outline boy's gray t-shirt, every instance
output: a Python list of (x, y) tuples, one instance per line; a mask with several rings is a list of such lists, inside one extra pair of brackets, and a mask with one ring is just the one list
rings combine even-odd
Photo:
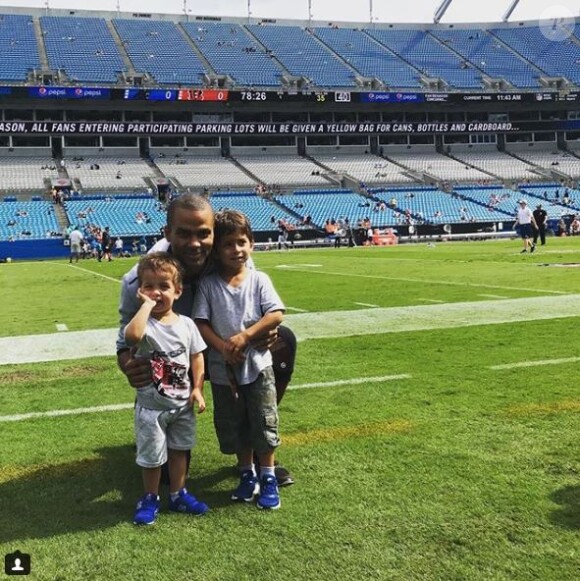
[[(228, 339), (253, 325), (269, 312), (286, 310), (268, 275), (248, 268), (246, 278), (239, 287), (231, 287), (216, 273), (209, 274), (201, 280), (195, 299), (193, 313), (194, 318), (208, 321), (215, 333), (223, 339)], [(245, 385), (254, 382), (261, 371), (272, 364), (272, 357), (269, 350), (260, 351), (248, 346), (244, 363), (234, 366), (235, 375), (239, 385)], [(221, 354), (210, 347), (208, 357), (209, 373), (212, 383), (229, 385), (224, 359)]]
[(136, 357), (143, 357), (150, 360), (152, 373), (152, 383), (144, 388), (136, 389), (138, 403), (146, 408), (160, 410), (178, 408), (186, 405), (191, 394), (191, 381), (189, 375), (191, 355), (201, 352), (207, 347), (199, 331), (191, 319), (182, 315), (178, 315), (178, 320), (174, 323), (169, 325), (161, 323), (155, 319), (150, 317), (147, 322), (146, 333), (142, 340), (138, 343)]

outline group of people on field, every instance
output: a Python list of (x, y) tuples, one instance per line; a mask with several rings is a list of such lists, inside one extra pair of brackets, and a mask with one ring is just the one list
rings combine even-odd
[(164, 475), (169, 481), (168, 510), (193, 515), (204, 515), (210, 508), (184, 487), (192, 449), (195, 444), (196, 413), (205, 412), (204, 379), (209, 379), (212, 391), (214, 425), (220, 449), (224, 454), (236, 454), (240, 481), (231, 494), (232, 501), (253, 502), (261, 509), (277, 509), (280, 505), (279, 487), (293, 483), (291, 474), (275, 462), (275, 452), (280, 443), (278, 405), (290, 381), (295, 357), (296, 341), (292, 332), (281, 324), (285, 307), (267, 275), (254, 269), (251, 256), (254, 240), (248, 218), (238, 211), (226, 210), (215, 215), (208, 201), (201, 196), (188, 193), (174, 199), (168, 207), (165, 235), (123, 279), (120, 306), (120, 327), (117, 342), (118, 365), (136, 391), (135, 424), (137, 463), (142, 469), (144, 491), (135, 508), (133, 522), (141, 526), (154, 523), (161, 506), (159, 491)]

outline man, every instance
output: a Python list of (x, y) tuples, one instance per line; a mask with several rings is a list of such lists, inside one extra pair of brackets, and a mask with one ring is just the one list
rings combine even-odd
[(541, 245), (545, 245), (546, 230), (547, 220), (547, 212), (543, 209), (542, 204), (538, 204), (536, 209), (534, 210), (533, 215), (537, 227), (534, 231), (533, 240), (534, 247), (537, 244), (538, 236), (540, 237)]
[(69, 261), (72, 265), (73, 258), (75, 258), (75, 262), (78, 263), (81, 252), (81, 244), (84, 238), (82, 233), (77, 226), (71, 231), (69, 235), (70, 249), (70, 256)]
[(519, 233), (523, 243), (523, 248), (521, 253), (526, 253), (529, 247), (532, 254), (535, 251), (536, 245), (531, 239), (533, 235), (532, 226), (536, 229), (538, 229), (537, 225), (532, 212), (529, 208), (525, 199), (521, 199), (519, 202), (519, 207), (516, 214), (516, 220), (514, 226), (516, 229), (519, 225)]
[[(174, 199), (169, 205), (167, 212), (167, 223), (164, 229), (165, 239), (160, 240), (150, 251), (168, 251), (180, 262), (185, 272), (182, 296), (174, 303), (174, 309), (177, 313), (192, 317), (194, 296), (201, 276), (212, 268), (210, 257), (214, 238), (214, 219), (212, 207), (204, 197), (188, 193)], [(136, 266), (123, 277), (119, 310), (120, 316), (120, 327), (117, 343), (117, 353), (118, 365), (127, 378), (132, 387), (137, 388), (148, 385), (151, 380), (151, 371), (149, 362), (143, 359), (135, 358), (124, 341), (123, 329), (139, 309), (140, 303), (137, 295), (138, 283)], [(291, 330), (280, 326), (277, 335), (264, 337), (259, 344), (272, 350), (278, 404), (283, 397), (292, 375), (296, 349), (296, 339)], [(276, 473), (279, 486), (292, 484), (293, 480), (290, 474), (281, 466), (276, 466)]]
[(102, 255), (97, 258), (100, 263), (103, 257), (110, 262), (112, 260), (111, 253), (111, 249), (112, 241), (108, 225), (103, 231), (101, 237)]

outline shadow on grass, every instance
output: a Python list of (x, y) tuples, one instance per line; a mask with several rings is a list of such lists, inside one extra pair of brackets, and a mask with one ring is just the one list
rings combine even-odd
[(553, 523), (561, 527), (568, 529), (580, 529), (580, 485), (578, 486), (568, 486), (558, 490), (550, 495), (551, 499), (562, 507), (553, 511), (550, 518)]
[[(44, 538), (62, 534), (105, 529), (123, 522), (130, 522), (136, 501), (142, 494), (140, 470), (135, 464), (135, 448), (131, 445), (98, 449), (99, 457), (53, 466), (40, 467), (29, 473), (0, 484), (0, 543), (33, 538)], [(212, 508), (230, 505), (229, 491), (210, 490), (213, 486), (226, 479), (233, 477), (233, 467), (225, 467), (196, 479), (195, 468), (188, 482), (189, 488)], [(167, 506), (167, 487), (162, 486), (161, 493), (162, 510)]]

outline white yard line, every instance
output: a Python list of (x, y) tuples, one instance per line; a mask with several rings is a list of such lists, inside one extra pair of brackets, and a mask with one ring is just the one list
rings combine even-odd
[(555, 365), (571, 363), (575, 363), (580, 361), (580, 357), (570, 357), (566, 358), (543, 360), (526, 361), (490, 366), (489, 369), (494, 370), (507, 370), (511, 369), (532, 367), (550, 365)]
[(380, 305), (366, 303), (358, 302), (354, 302), (353, 304), (366, 307), (373, 308), (378, 308), (379, 306)]
[(97, 276), (120, 284), (122, 280), (112, 277), (81, 267), (76, 264), (67, 263), (63, 263), (48, 261), (51, 264), (62, 266), (75, 269), (91, 275)]
[(508, 297), (500, 295), (488, 294), (480, 294), (476, 295), (484, 298), (499, 299), (507, 299)]
[(421, 298), (416, 299), (422, 302), (437, 303), (439, 304), (445, 302), (442, 300), (437, 299)]
[(297, 307), (286, 306), (286, 310), (291, 311), (293, 311), (303, 313), (307, 313), (308, 311), (304, 309), (296, 308)]
[(376, 377), (365, 377), (343, 380), (339, 380), (327, 382), (320, 382), (297, 385), (291, 385), (287, 388), (290, 390), (325, 387), (330, 387), (348, 385), (357, 385), (371, 383), (380, 383), (388, 381), (392, 381), (406, 379), (410, 379), (412, 376), (408, 374), (400, 374), (396, 375)]
[(65, 332), (68, 331), (68, 328), (66, 324), (58, 323), (57, 322), (56, 327), (57, 331), (61, 332)]
[[(134, 408), (134, 403), (125, 403), (61, 410), (53, 410), (42, 412), (37, 412), (0, 416), (0, 423), (22, 421), (41, 418), (49, 418), (65, 416), (128, 410)], [(408, 374), (401, 374), (379, 377), (364, 377), (334, 381), (292, 385), (288, 389), (292, 390), (313, 388), (334, 387), (349, 385), (355, 385), (371, 383), (379, 383), (398, 380), (408, 379), (412, 376)]]

